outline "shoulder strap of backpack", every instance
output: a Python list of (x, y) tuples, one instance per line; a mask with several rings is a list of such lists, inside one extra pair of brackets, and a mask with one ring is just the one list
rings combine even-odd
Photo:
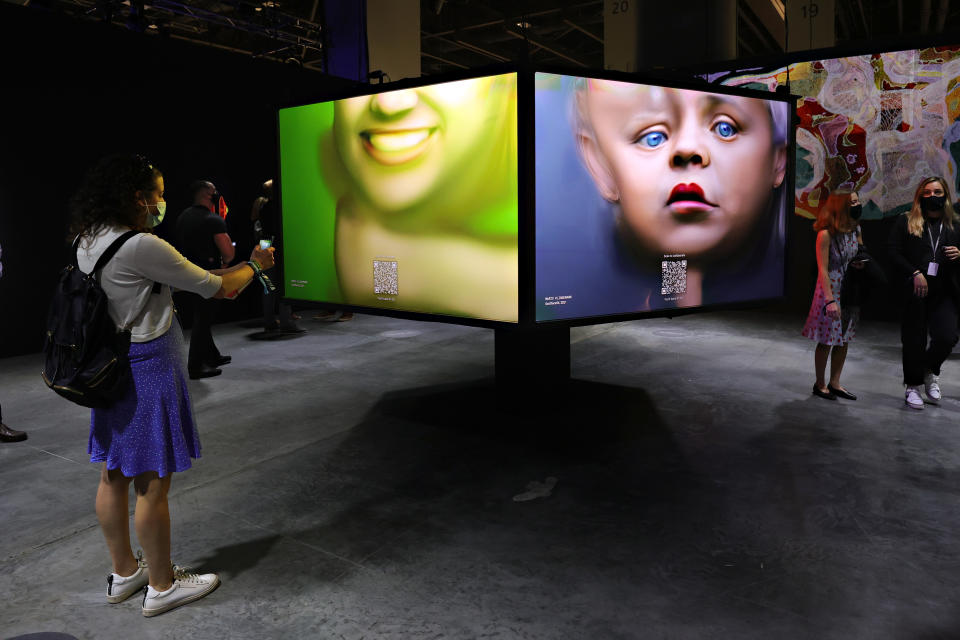
[(108, 261), (112, 258), (125, 242), (134, 236), (139, 234), (140, 232), (134, 230), (130, 230), (115, 239), (101, 255), (98, 259), (90, 274), (96, 273), (106, 265)]
[(78, 234), (72, 244), (71, 262), (74, 268), (79, 270), (78, 260), (77, 255), (77, 251), (83, 234)]
[[(91, 273), (94, 274), (104, 267), (108, 261), (112, 258), (125, 242), (141, 232), (130, 230), (115, 239), (101, 255), (98, 259)], [(79, 235), (73, 244), (73, 260), (74, 266), (78, 268), (77, 263), (76, 251), (81, 237)], [(160, 282), (154, 282), (151, 293), (155, 295), (160, 294), (162, 286)]]

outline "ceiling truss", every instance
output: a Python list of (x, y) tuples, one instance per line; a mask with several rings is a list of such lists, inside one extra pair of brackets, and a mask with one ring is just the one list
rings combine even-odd
[[(596, 0), (420, 0), (421, 69), (424, 76), (512, 61), (522, 61), (585, 68), (603, 68), (604, 1)], [(184, 40), (256, 57), (320, 70), (324, 68), (326, 32), (318, 13), (324, 0), (3, 0), (87, 19), (113, 23), (145, 34)], [(878, 38), (957, 31), (960, 43), (960, 3), (947, 0), (835, 0), (837, 45), (864, 42)], [(737, 0), (737, 56), (760, 57), (784, 51), (783, 0)], [(671, 0), (682, 11), (683, 0)]]

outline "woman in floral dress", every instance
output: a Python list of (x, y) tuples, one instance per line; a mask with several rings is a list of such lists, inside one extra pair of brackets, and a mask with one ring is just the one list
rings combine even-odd
[[(862, 210), (857, 192), (832, 194), (821, 209), (813, 228), (817, 231), (816, 248), (818, 276), (811, 306), (802, 334), (816, 342), (815, 357), (816, 382), (813, 387), (813, 395), (834, 401), (838, 397), (855, 401), (856, 396), (841, 386), (840, 380), (849, 342), (855, 335), (859, 314), (859, 308), (841, 309), (841, 285), (844, 276), (862, 241), (858, 220)], [(826, 380), (826, 367), (830, 359), (830, 378)]]

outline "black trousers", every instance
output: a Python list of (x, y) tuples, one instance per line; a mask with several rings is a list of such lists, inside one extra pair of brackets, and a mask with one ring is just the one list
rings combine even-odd
[[(289, 304), (280, 302), (279, 291), (274, 292), (263, 294), (262, 304), (264, 324), (264, 328), (268, 330), (278, 327), (286, 329), (297, 326), (292, 317), (292, 308)], [(275, 283), (279, 280), (279, 271), (275, 266), (264, 271), (268, 278)], [(258, 284), (254, 283), (251, 286)]]
[(940, 368), (958, 341), (958, 312), (957, 303), (952, 296), (944, 292), (937, 292), (924, 299), (909, 294), (904, 307), (901, 328), (904, 380), (905, 384), (914, 386), (923, 384), (925, 373), (929, 371), (936, 375), (940, 375)]
[(219, 301), (212, 298), (206, 299), (196, 294), (188, 293), (189, 298), (192, 302), (193, 312), (193, 320), (188, 357), (188, 371), (197, 371), (208, 365), (215, 364), (221, 355), (213, 340), (212, 333), (212, 327)]

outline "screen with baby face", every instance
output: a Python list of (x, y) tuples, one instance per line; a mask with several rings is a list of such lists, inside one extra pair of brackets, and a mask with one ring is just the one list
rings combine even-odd
[(789, 117), (786, 101), (615, 81), (537, 73), (535, 80), (536, 234), (536, 320), (541, 321), (583, 318), (777, 298), (784, 294), (785, 188)]
[(517, 76), (513, 73), (397, 90), (284, 109), (278, 113), (284, 276), (288, 298), (514, 323), (518, 321), (518, 225)]

